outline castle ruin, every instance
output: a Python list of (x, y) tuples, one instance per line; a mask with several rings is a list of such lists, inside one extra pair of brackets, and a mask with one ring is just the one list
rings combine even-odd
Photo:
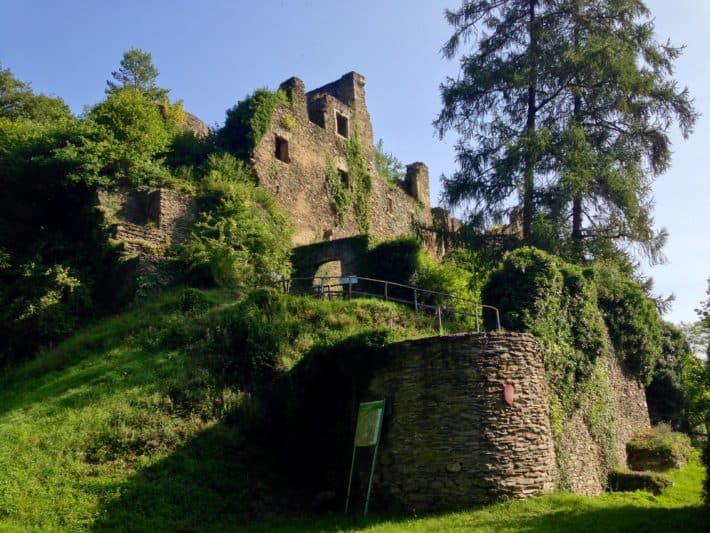
[(362, 148), (366, 169), (372, 179), (372, 188), (368, 200), (367, 233), (378, 239), (388, 239), (412, 233), (414, 225), (432, 226), (432, 216), (427, 165), (419, 162), (408, 165), (405, 179), (398, 183), (385, 180), (377, 171), (371, 121), (367, 108), (365, 94), (365, 77), (355, 72), (349, 72), (336, 81), (307, 92), (302, 81), (294, 76), (282, 83), (280, 87), (288, 96), (289, 103), (278, 102), (274, 111), (270, 130), (266, 133), (254, 150), (252, 161), (259, 185), (273, 193), (279, 204), (289, 213), (296, 228), (293, 244), (297, 246), (321, 241), (355, 236), (364, 233), (352, 208), (340, 218), (334, 211), (326, 189), (326, 177), (329, 161), (335, 167), (345, 189), (352, 187), (347, 154), (348, 143), (355, 134)]

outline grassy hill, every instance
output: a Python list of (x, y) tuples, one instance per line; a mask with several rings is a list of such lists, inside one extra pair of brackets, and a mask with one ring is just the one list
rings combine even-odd
[(539, 530), (669, 530), (681, 525), (687, 531), (703, 530), (710, 517), (700, 502), (703, 469), (695, 459), (682, 470), (670, 473), (677, 485), (659, 497), (641, 493), (608, 494), (598, 498), (559, 494), (468, 511), (420, 517), (374, 514), (364, 522), (355, 511), (349, 518), (338, 514), (262, 521), (275, 509), (287, 509), (295, 496), (289, 490), (289, 477), (266, 442), (280, 439), (287, 448), (294, 442), (279, 432), (260, 434), (258, 393), (292, 377), (311, 371), (320, 358), (327, 360), (354, 345), (361, 352), (363, 340), (382, 342), (433, 334), (431, 320), (396, 306), (375, 301), (330, 302), (260, 291), (247, 295), (226, 291), (173, 290), (94, 324), (0, 380), (0, 531), (139, 530), (162, 531), (304, 530), (425, 531), (460, 530), (502, 531)]
[[(258, 361), (258, 347), (269, 347), (278, 368), (267, 368), (282, 376), (305, 354), (328, 347), (363, 332), (392, 327), (394, 339), (432, 334), (424, 318), (392, 305), (373, 301), (331, 302), (302, 298), (275, 297), (276, 306), (259, 314), (260, 297), (243, 300), (238, 293), (188, 290), (170, 292), (115, 317), (99, 321), (1, 380), (0, 390), (0, 530), (75, 530), (103, 527), (131, 530), (181, 530), (231, 528), (242, 523), (269, 498), (268, 486), (274, 476), (268, 458), (263, 458), (263, 473), (254, 468), (256, 449), (244, 456), (250, 440), (241, 422), (248, 419), (252, 394), (260, 378), (255, 371), (249, 381), (242, 379), (249, 365), (229, 363), (214, 353), (216, 345), (225, 350), (227, 336), (233, 344), (244, 317), (263, 322), (257, 338), (245, 338), (235, 353)], [(266, 329), (278, 326), (278, 340)]]

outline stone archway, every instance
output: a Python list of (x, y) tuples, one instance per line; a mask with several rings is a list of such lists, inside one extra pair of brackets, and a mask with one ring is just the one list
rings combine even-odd
[(361, 274), (368, 247), (368, 240), (366, 235), (321, 242), (294, 248), (292, 259), (294, 269), (293, 278), (311, 278), (317, 275), (319, 267), (328, 263), (335, 262), (340, 262), (340, 271), (339, 275), (344, 276)]

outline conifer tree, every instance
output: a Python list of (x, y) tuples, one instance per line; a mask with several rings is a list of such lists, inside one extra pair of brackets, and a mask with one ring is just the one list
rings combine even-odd
[(112, 76), (115, 81), (107, 80), (107, 86), (106, 93), (110, 94), (124, 87), (130, 87), (144, 94), (151, 99), (157, 101), (163, 101), (167, 98), (168, 90), (158, 87), (156, 83), (159, 72), (152, 62), (152, 58), (150, 53), (136, 48), (132, 48), (123, 54), (119, 70), (112, 72)]
[(442, 51), (451, 59), (466, 41), (473, 39), (472, 51), (461, 56), (461, 73), (457, 79), (448, 79), (441, 85), (443, 108), (435, 124), (442, 136), (452, 128), (460, 135), (457, 147), (458, 171), (444, 181), (445, 196), (451, 205), (468, 205), (474, 220), (485, 223), (521, 206), (523, 238), (528, 242), (539, 242), (536, 227), (545, 227), (575, 259), (615, 248), (619, 239), (642, 244), (652, 257), (658, 254), (664, 234), (653, 231), (650, 190), (652, 178), (666, 169), (670, 161), (669, 128), (677, 121), (684, 136), (690, 133), (697, 115), (687, 92), (672, 79), (673, 63), (682, 49), (655, 41), (648, 11), (642, 0), (466, 0), (458, 11), (446, 13), (455, 32)]

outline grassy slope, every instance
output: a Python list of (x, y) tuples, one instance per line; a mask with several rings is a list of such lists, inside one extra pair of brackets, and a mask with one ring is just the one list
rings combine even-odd
[(315, 520), (309, 519), (258, 525), (253, 530), (292, 531), (361, 531), (382, 533), (404, 531), (475, 531), (479, 532), (530, 531), (620, 531), (707, 531), (710, 523), (710, 509), (701, 506), (701, 484), (705, 473), (696, 456), (687, 466), (680, 470), (667, 472), (676, 485), (659, 496), (641, 492), (612, 493), (593, 498), (569, 494), (555, 494), (522, 501), (513, 501), (469, 511), (441, 514), (424, 517), (404, 517), (396, 518), (374, 515), (366, 520), (358, 517), (347, 519), (335, 515)]
[[(206, 293), (214, 308), (199, 317), (181, 313), (179, 291), (90, 327), (0, 381), (0, 530), (70, 530), (100, 528), (136, 530), (231, 529), (242, 523), (255, 487), (239, 453), (244, 440), (237, 426), (225, 423), (224, 417), (247, 397), (242, 391), (217, 385), (195, 354), (195, 339), (232, 306), (236, 296), (217, 292)], [(423, 326), (419, 317), (380, 302), (320, 302), (295, 298), (294, 312), (310, 318), (283, 357), (286, 368), (311, 347), (335, 342), (366, 327), (394, 326), (398, 338), (416, 336)]]

